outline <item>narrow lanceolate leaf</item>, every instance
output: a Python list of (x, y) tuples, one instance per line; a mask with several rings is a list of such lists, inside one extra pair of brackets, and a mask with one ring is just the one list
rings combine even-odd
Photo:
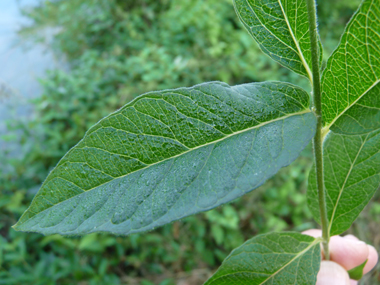
[[(325, 140), (323, 148), (323, 161), (327, 211), (329, 222), (329, 229), (330, 235), (335, 235), (340, 234), (347, 230), (367, 204), (380, 185), (380, 129), (363, 135), (346, 135), (329, 132)], [(316, 185), (315, 168), (313, 168), (309, 176), (308, 199), (308, 204), (316, 220), (320, 221), (317, 189)]]
[[(312, 81), (311, 62), (311, 49), (308, 25), (308, 18), (306, 0), (234, 0), (235, 9), (241, 21), (252, 37), (256, 40), (263, 52), (276, 61), (295, 72), (307, 77)], [(323, 56), (320, 56), (321, 61)], [(320, 44), (320, 51), (322, 49)]]
[(48, 234), (58, 233), (69, 235), (100, 231), (124, 234), (145, 231), (198, 212), (207, 210), (232, 200), (257, 187), (283, 167), (293, 161), (315, 133), (315, 118), (309, 109), (309, 95), (303, 90), (289, 84), (274, 82), (242, 85), (231, 87), (223, 83), (214, 82), (198, 85), (194, 87), (146, 93), (102, 120), (88, 131), (83, 140), (66, 154), (47, 178), (28, 209), (15, 226), (16, 230), (32, 231)]
[[(351, 118), (353, 113), (357, 113), (370, 111), (367, 105), (361, 106), (363, 102), (358, 102), (363, 98), (368, 104), (371, 100), (364, 97), (371, 97), (379, 95), (378, 91), (380, 86), (380, 0), (365, 0), (348, 24), (342, 37), (340, 44), (329, 59), (325, 70), (322, 77), (322, 98), (324, 127), (332, 129), (336, 123), (336, 131), (342, 124), (338, 121), (346, 117), (352, 122), (349, 124), (360, 124), (356, 118)], [(360, 105), (350, 112), (349, 112), (356, 104)]]
[(269, 285), (276, 284), (293, 284), (312, 285), (316, 284), (316, 279), (319, 269), (321, 260), (320, 245), (320, 240), (312, 237), (297, 233), (287, 232), (282, 233), (271, 233), (257, 236), (247, 241), (241, 246), (237, 248), (226, 258), (221, 266), (218, 270), (204, 285), (248, 285), (246, 284), (254, 285), (265, 284)]

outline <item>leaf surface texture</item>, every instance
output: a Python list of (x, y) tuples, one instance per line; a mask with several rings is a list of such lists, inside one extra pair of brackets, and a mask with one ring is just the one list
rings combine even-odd
[(322, 76), (322, 104), (324, 125), (331, 128), (340, 119), (344, 116), (352, 116), (352, 112), (357, 113), (361, 108), (356, 108), (356, 110), (349, 110), (358, 103), (361, 105), (358, 101), (372, 96), (373, 92), (377, 92), (376, 96), (378, 96), (380, 72), (380, 0), (365, 0), (348, 24), (344, 32), (340, 43), (329, 59)]
[[(308, 24), (307, 4), (305, 0), (234, 0), (235, 9), (241, 21), (247, 30), (259, 45), (262, 51), (281, 64), (297, 73), (307, 77), (312, 81), (311, 62), (311, 48)], [(322, 48), (319, 41), (320, 51)]]
[(123, 234), (145, 231), (195, 213), (207, 210), (232, 200), (252, 190), (262, 184), (282, 167), (291, 163), (314, 135), (316, 119), (309, 109), (309, 96), (303, 89), (286, 83), (270, 82), (240, 85), (231, 87), (223, 83), (213, 82), (186, 88), (148, 93), (139, 97), (116, 112), (103, 119), (89, 130), (82, 141), (66, 154), (47, 178), (28, 209), (15, 227), (19, 230), (40, 232), (46, 234), (59, 233), (69, 235), (101, 231)]
[(311, 237), (297, 233), (287, 232), (281, 233), (271, 233), (257, 236), (249, 240), (239, 247), (234, 250), (224, 261), (218, 270), (204, 285), (243, 285), (250, 284), (254, 285), (267, 284), (293, 284), (314, 285), (316, 282), (316, 277), (319, 270), (321, 258), (320, 247), (320, 241)]
[[(364, 208), (380, 185), (380, 129), (369, 134), (361, 135), (344, 135), (331, 132), (327, 135), (324, 144), (323, 164), (324, 170), (324, 180), (326, 195), (326, 201), (327, 213), (329, 221), (329, 230), (331, 235), (341, 234), (348, 229)], [(318, 196), (316, 182), (315, 168), (313, 168), (309, 175), (308, 198), (308, 204), (317, 222), (319, 222), (320, 218), (318, 204)]]

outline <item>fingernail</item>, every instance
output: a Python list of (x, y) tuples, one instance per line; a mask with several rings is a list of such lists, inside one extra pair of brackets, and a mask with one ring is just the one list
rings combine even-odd
[(358, 244), (362, 245), (365, 244), (366, 246), (366, 243), (360, 240), (349, 240), (355, 244), (360, 245)]
[(356, 236), (349, 234), (343, 237), (344, 239), (357, 240), (358, 241), (359, 240)]

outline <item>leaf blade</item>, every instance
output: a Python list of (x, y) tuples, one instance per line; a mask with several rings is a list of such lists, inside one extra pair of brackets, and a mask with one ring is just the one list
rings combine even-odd
[(364, 0), (348, 24), (342, 36), (340, 43), (328, 60), (326, 68), (323, 73), (322, 78), (322, 114), (325, 128), (331, 128), (339, 118), (375, 87), (379, 85), (380, 79), (380, 19), (379, 0)]
[(352, 106), (338, 118), (330, 128), (332, 132), (348, 135), (354, 135), (367, 134), (380, 128), (380, 96), (377, 95), (380, 94), (380, 83), (376, 83), (366, 94), (366, 95), (360, 98), (355, 105)]
[[(309, 35), (307, 9), (305, 0), (294, 0), (290, 1), (284, 0), (234, 0), (234, 4), (237, 15), (247, 30), (259, 45), (263, 52), (279, 63), (295, 72), (308, 78), (312, 82), (310, 40)], [(320, 62), (322, 61), (322, 54), (320, 51)], [(319, 41), (320, 50), (323, 49)]]
[(287, 232), (289, 233), (271, 233), (257, 236), (249, 240), (239, 247), (232, 251), (215, 274), (205, 283), (205, 285), (228, 284), (308, 284), (316, 284), (316, 277), (319, 269), (321, 258), (319, 239), (297, 233)]
[[(47, 178), (31, 205), (14, 228), (21, 230), (31, 230), (45, 233), (78, 234), (100, 231), (107, 231), (123, 234), (148, 230), (188, 215), (209, 209), (231, 200), (260, 185), (280, 168), (294, 160), (315, 132), (315, 118), (308, 108), (309, 98), (305, 91), (289, 84), (274, 82), (248, 84), (231, 87), (224, 83), (212, 82), (193, 87), (149, 93), (141, 96), (118, 111), (105, 118), (89, 130), (83, 140), (66, 154)], [(257, 156), (261, 153), (266, 153), (265, 157)], [(294, 137), (300, 138), (294, 144)]]
[[(342, 233), (348, 229), (364, 208), (380, 186), (380, 153), (379, 149), (380, 141), (380, 129), (367, 134), (361, 135), (347, 135), (330, 132), (325, 139), (323, 159), (324, 159), (324, 174), (326, 197), (327, 214), (329, 222), (329, 235), (337, 235)], [(315, 165), (309, 175), (309, 182), (307, 194), (308, 205), (316, 221), (320, 224), (320, 219), (318, 205), (318, 197), (315, 174)]]

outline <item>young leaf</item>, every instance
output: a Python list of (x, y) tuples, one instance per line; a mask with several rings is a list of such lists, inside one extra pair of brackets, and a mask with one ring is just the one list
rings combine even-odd
[(348, 272), (350, 279), (359, 280), (363, 277), (363, 271), (365, 266), (368, 261), (368, 259), (367, 259), (360, 265), (348, 271)]
[[(327, 213), (329, 221), (329, 231), (330, 235), (337, 235), (342, 233), (349, 228), (354, 221), (367, 204), (380, 185), (380, 129), (363, 135), (350, 135), (350, 136), (329, 132), (325, 140), (323, 154), (324, 181), (326, 194), (326, 201)], [(308, 198), (308, 204), (317, 222), (321, 221), (320, 220), (316, 182), (315, 168), (313, 168), (309, 175)]]
[[(336, 123), (342, 125), (338, 120), (343, 116), (350, 117), (353, 112), (361, 111), (358, 107), (354, 111), (348, 112), (356, 104), (362, 105), (358, 101), (367, 97), (379, 96), (373, 91), (379, 89), (380, 81), (380, 0), (364, 0), (356, 13), (348, 24), (342, 37), (340, 44), (328, 60), (327, 65), (322, 77), (322, 96), (323, 118), (325, 127), (330, 129)], [(365, 107), (365, 112), (369, 109)], [(338, 126), (333, 130), (337, 130)]]
[[(241, 21), (247, 30), (259, 45), (263, 52), (279, 63), (295, 72), (307, 77), (312, 81), (311, 62), (311, 48), (308, 24), (307, 4), (305, 0), (234, 0), (235, 10)], [(322, 53), (320, 53), (320, 60), (322, 60)], [(321, 51), (322, 48), (319, 42)]]
[(319, 269), (321, 260), (320, 245), (320, 240), (312, 237), (297, 233), (287, 232), (282, 233), (271, 233), (257, 236), (249, 240), (242, 245), (231, 252), (217, 271), (204, 285), (257, 284), (293, 284), (312, 285), (316, 284), (316, 279)]
[(314, 135), (316, 119), (309, 109), (309, 97), (306, 91), (287, 83), (269, 82), (242, 85), (231, 87), (223, 83), (213, 82), (186, 88), (148, 93), (139, 97), (116, 112), (103, 119), (89, 130), (82, 141), (68, 152), (49, 175), (29, 207), (14, 227), (18, 230), (39, 232), (46, 234), (58, 233), (68, 235), (105, 231), (120, 234), (127, 234), (148, 230), (195, 213), (207, 210), (232, 200), (261, 185), (281, 168), (294, 160)]

